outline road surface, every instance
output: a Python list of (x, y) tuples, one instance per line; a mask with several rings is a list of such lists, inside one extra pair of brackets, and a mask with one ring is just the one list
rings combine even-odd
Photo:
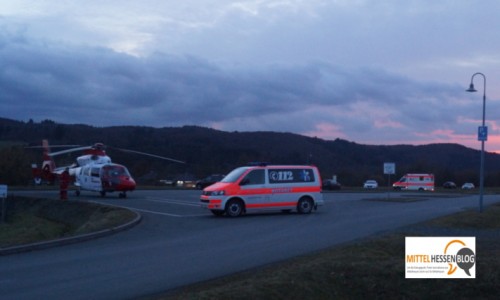
[[(388, 197), (386, 193), (324, 193), (326, 205), (310, 215), (268, 213), (248, 215), (237, 218), (216, 217), (198, 206), (200, 191), (167, 190), (147, 191), (140, 190), (128, 195), (128, 199), (120, 199), (111, 195), (104, 199), (92, 194), (81, 195), (79, 200), (94, 201), (131, 208), (142, 214), (142, 222), (133, 228), (110, 236), (75, 244), (0, 257), (0, 283), (1, 299), (129, 299), (163, 292), (178, 287), (283, 260), (379, 233), (390, 231), (411, 224), (478, 206), (478, 195), (452, 197), (431, 193), (418, 194), (420, 201), (402, 202), (372, 201)], [(9, 194), (27, 194), (34, 193), (38, 196), (57, 197), (57, 192), (13, 192)], [(485, 196), (485, 205), (498, 201), (496, 196)], [(399, 197), (397, 193), (392, 193), (390, 197)], [(402, 193), (406, 197), (412, 194)]]

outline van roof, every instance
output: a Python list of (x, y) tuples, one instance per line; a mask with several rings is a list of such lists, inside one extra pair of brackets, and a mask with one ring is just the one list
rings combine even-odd
[(404, 176), (433, 176), (433, 174), (431, 173), (409, 173)]
[(260, 167), (277, 168), (316, 168), (316, 166), (312, 165), (274, 165), (271, 164), (267, 165), (262, 165), (246, 166), (249, 167)]

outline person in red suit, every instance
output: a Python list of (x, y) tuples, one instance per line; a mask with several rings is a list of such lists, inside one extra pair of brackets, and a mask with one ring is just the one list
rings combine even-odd
[(61, 174), (59, 179), (60, 183), (60, 199), (63, 200), (67, 200), (68, 198), (68, 188), (70, 181), (69, 169), (67, 167)]

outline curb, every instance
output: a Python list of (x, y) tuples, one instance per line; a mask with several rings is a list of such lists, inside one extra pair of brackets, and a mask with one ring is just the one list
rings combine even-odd
[(135, 226), (140, 223), (142, 219), (142, 215), (136, 211), (130, 210), (137, 215), (133, 220), (127, 223), (114, 227), (95, 232), (64, 238), (40, 242), (35, 243), (9, 247), (5, 248), (0, 248), (0, 256), (15, 254), (19, 253), (45, 249), (60, 246), (72, 244), (94, 239), (114, 234), (118, 232), (124, 231), (129, 229)]

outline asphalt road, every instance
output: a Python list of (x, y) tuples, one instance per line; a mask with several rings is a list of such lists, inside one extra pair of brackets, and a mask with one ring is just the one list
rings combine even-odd
[[(159, 191), (135, 191), (126, 199), (119, 199), (111, 194), (106, 200), (92, 194), (82, 195), (80, 199), (127, 207), (139, 211), (143, 217), (142, 222), (134, 228), (109, 236), (76, 244), (0, 257), (0, 299), (131, 299), (163, 292), (178, 287), (283, 260), (375, 234), (393, 230), (400, 227), (459, 211), (465, 208), (478, 206), (478, 196), (453, 197), (431, 193), (416, 194), (421, 201), (401, 203), (366, 200), (388, 197), (385, 193), (324, 193), (326, 205), (310, 215), (271, 213), (256, 214), (235, 218), (216, 217), (198, 206), (200, 191), (163, 190)], [(500, 201), (499, 196), (485, 196), (485, 205)], [(57, 197), (57, 192), (35, 192), (44, 196)], [(398, 198), (400, 193), (391, 193), (391, 197)], [(401, 193), (406, 197), (414, 194)], [(30, 192), (10, 192), (20, 194)]]

